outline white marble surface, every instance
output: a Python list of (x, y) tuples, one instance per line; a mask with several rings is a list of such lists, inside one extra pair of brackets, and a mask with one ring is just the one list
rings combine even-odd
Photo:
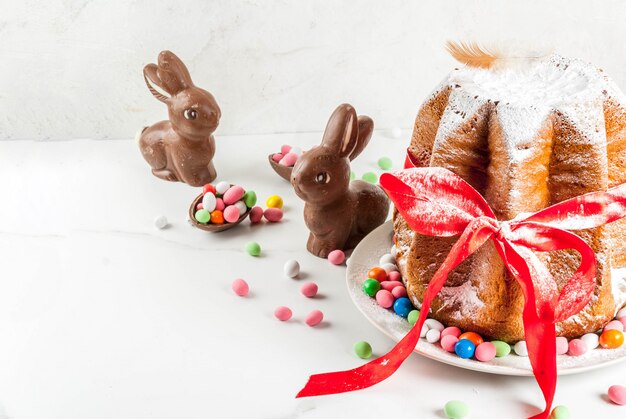
[[(270, 170), (265, 157), (285, 142), (308, 147), (319, 140), (319, 134), (286, 135), (219, 137), (216, 163), (220, 177), (256, 190), (261, 198), (277, 193), (285, 197), (286, 213), (283, 223), (251, 227), (247, 224), (215, 236), (192, 228), (185, 222), (187, 206), (198, 191), (184, 185), (168, 183), (153, 178), (131, 140), (105, 141), (80, 140), (57, 142), (25, 141), (0, 142), (0, 343), (0, 419), (85, 419), (257, 418), (266, 419), (379, 417), (404, 418), (442, 418), (441, 407), (452, 398), (470, 403), (473, 418), (522, 418), (536, 411), (543, 401), (534, 379), (496, 376), (462, 370), (413, 355), (389, 381), (357, 393), (298, 400), (293, 398), (311, 373), (350, 368), (363, 363), (352, 354), (352, 345), (359, 340), (370, 341), (377, 355), (391, 349), (393, 342), (381, 334), (354, 307), (345, 288), (345, 269), (309, 255), (304, 248), (306, 233), (301, 214), (302, 206), (287, 184)], [(556, 401), (572, 408), (573, 418), (624, 417), (626, 409), (609, 404), (602, 397), (610, 384), (626, 384), (624, 364), (560, 380)], [(369, 147), (353, 166), (358, 175), (373, 168), (377, 158), (386, 153), (399, 165), (409, 133), (404, 131), (402, 139), (392, 139), (377, 132)], [(300, 260), (304, 277), (299, 280), (286, 279), (281, 272), (284, 260), (292, 258)], [(235, 277), (244, 277), (253, 289), (249, 298), (237, 298), (229, 288)], [(304, 315), (317, 307), (326, 314), (323, 327), (310, 328), (303, 323)], [(320, 297), (309, 301), (297, 292), (304, 280), (319, 283)], [(294, 320), (282, 324), (271, 316), (277, 305), (289, 305), (294, 311)], [(242, 252), (244, 243), (256, 239), (263, 247), (263, 257), (253, 258)], [(167, 215), (172, 227), (159, 231), (151, 224), (157, 215)]]
[(411, 127), (419, 103), (455, 64), (442, 48), (446, 39), (467, 39), (480, 41), (552, 46), (562, 54), (586, 59), (604, 68), (622, 87), (626, 87), (624, 65), (626, 29), (626, 2), (619, 0), (519, 0), (515, 1), (485, 0), (406, 1), (402, 0), (252, 0), (240, 1), (218, 0), (191, 1), (169, 0), (0, 0), (0, 138), (18, 139), (131, 138), (139, 127), (164, 119), (166, 108), (149, 94), (140, 72), (145, 64), (155, 60), (160, 49), (172, 49), (187, 63), (196, 84), (213, 91), (224, 113), (218, 135), (320, 131), (335, 104), (346, 101), (374, 118), (379, 128)]

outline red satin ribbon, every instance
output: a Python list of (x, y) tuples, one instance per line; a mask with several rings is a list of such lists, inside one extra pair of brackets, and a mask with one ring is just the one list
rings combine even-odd
[[(487, 203), (479, 193), (457, 175), (443, 168), (428, 167), (411, 169), (381, 176), (380, 183), (411, 228), (419, 234), (442, 237), (460, 236), (429, 283), (423, 299), (419, 319), (406, 336), (387, 354), (353, 370), (313, 375), (296, 397), (303, 397), (341, 393), (366, 388), (378, 383), (391, 376), (414, 349), (434, 298), (441, 290), (450, 272), (488, 240), (492, 240), (505, 265), (521, 287), (525, 301), (522, 316), (530, 363), (546, 403), (545, 410), (531, 419), (547, 418), (550, 413), (557, 381), (555, 323), (562, 321), (577, 313), (587, 305), (595, 288), (596, 266), (595, 253), (584, 240), (564, 229), (576, 230), (597, 227), (626, 216), (626, 184), (601, 192), (590, 193), (567, 200), (533, 214), (509, 221), (498, 221)], [(551, 251), (572, 248), (581, 254), (580, 266), (559, 293), (552, 275), (532, 251)], [(406, 164), (414, 165), (416, 160), (409, 157)]]

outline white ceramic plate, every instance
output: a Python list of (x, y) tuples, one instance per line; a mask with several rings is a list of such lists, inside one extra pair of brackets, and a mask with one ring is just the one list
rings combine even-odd
[[(397, 342), (403, 338), (410, 328), (407, 320), (386, 309), (379, 306), (374, 299), (365, 294), (362, 290), (362, 285), (370, 268), (378, 265), (378, 261), (383, 254), (389, 253), (392, 243), (392, 222), (387, 222), (365, 237), (352, 253), (347, 269), (347, 283), (349, 292), (354, 303), (369, 321), (385, 334)], [(463, 359), (442, 349), (439, 344), (431, 344), (421, 338), (414, 351), (437, 361), (463, 368), (494, 374), (522, 376), (532, 376), (532, 371), (528, 358), (519, 356), (514, 354), (488, 362), (482, 362), (472, 359)], [(626, 359), (626, 344), (619, 348), (610, 350), (604, 349), (594, 349), (583, 355), (578, 357), (564, 355), (557, 357), (558, 374), (563, 375), (579, 373), (613, 364)]]

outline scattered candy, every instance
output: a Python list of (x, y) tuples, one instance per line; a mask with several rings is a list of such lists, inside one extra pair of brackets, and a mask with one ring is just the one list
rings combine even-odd
[(271, 195), (266, 201), (266, 206), (269, 208), (275, 208), (282, 209), (283, 205), (283, 201), (281, 197), (277, 195)]
[(401, 275), (399, 271), (392, 271), (388, 273), (388, 278), (386, 278), (390, 281), (400, 281), (401, 277)]
[(296, 146), (293, 146), (290, 151), (292, 153), (296, 154), (298, 156), (302, 155), (303, 152), (301, 148)]
[(285, 306), (281, 306), (277, 308), (276, 308), (274, 312), (275, 317), (279, 320), (281, 321), (285, 321), (289, 320), (292, 316), (292, 310)]
[(567, 353), (569, 348), (569, 344), (567, 340), (567, 338), (560, 336), (556, 338), (556, 351), (557, 355), (563, 355)]
[(237, 208), (240, 216), (244, 215), (248, 209), (248, 208), (244, 202), (242, 201), (237, 201), (236, 203), (232, 205), (233, 207)]
[(242, 187), (237, 185), (233, 185), (224, 193), (222, 199), (226, 205), (231, 205), (243, 198), (245, 192)]
[(626, 405), (626, 387), (619, 385), (612, 385), (608, 390), (608, 396), (610, 400), (614, 403), (618, 405)]
[(410, 311), (412, 311), (414, 307), (413, 306), (409, 299), (405, 297), (401, 297), (396, 300), (393, 305), (393, 308), (396, 314), (403, 317), (407, 317)]
[(403, 286), (397, 286), (393, 288), (391, 292), (394, 298), (408, 297), (407, 296), (407, 292), (405, 287)]
[(300, 291), (305, 297), (312, 298), (316, 296), (318, 291), (318, 285), (313, 282), (309, 282), (304, 284), (300, 287)]
[(403, 282), (395, 281), (383, 281), (385, 282), (381, 282), (381, 284), (382, 288), (387, 290), (389, 291), (391, 291), (395, 288), (401, 286), (399, 287), (403, 287), (405, 286), (401, 283)]
[(387, 278), (387, 274), (385, 270), (381, 268), (377, 267), (370, 269), (367, 274), (368, 278), (376, 279), (380, 282), (384, 282)]
[(289, 166), (289, 167), (294, 166), (298, 159), (298, 154), (291, 152), (288, 153), (284, 155), (284, 156), (279, 162), (280, 165)]
[(570, 414), (569, 410), (566, 406), (562, 405), (560, 405), (555, 407), (552, 411), (549, 419), (568, 419), (570, 418)]
[(262, 218), (264, 213), (263, 209), (257, 206), (252, 208), (249, 214), (249, 216), (251, 223), (255, 224), (261, 221)]
[(511, 351), (511, 347), (508, 343), (501, 341), (491, 341), (491, 343), (495, 346), (496, 350), (496, 357), (503, 357), (509, 355)]
[(388, 290), (381, 289), (376, 293), (375, 297), (377, 302), (381, 307), (386, 308), (391, 308), (394, 303), (394, 297), (391, 292), (387, 291)]
[(441, 332), (439, 330), (435, 329), (429, 329), (426, 334), (425, 339), (430, 343), (435, 343), (439, 341), (440, 339)]
[(211, 217), (210, 219), (213, 224), (223, 224), (225, 221), (224, 217), (223, 212), (219, 210), (216, 210), (211, 213)]
[(248, 208), (251, 208), (255, 206), (257, 201), (257, 196), (255, 192), (251, 190), (247, 190), (243, 196), (243, 201)]
[(461, 401), (457, 400), (451, 400), (443, 406), (443, 411), (449, 419), (462, 419), (468, 415), (469, 415), (469, 406), (465, 403)]
[(517, 342), (513, 347), (513, 349), (517, 355), (527, 357), (528, 355), (528, 351), (526, 343), (524, 340)]
[(157, 217), (154, 220), (154, 226), (158, 229), (163, 229), (168, 226), (168, 221), (166, 217), (162, 215)]
[(280, 151), (280, 153), (284, 155), (290, 152), (292, 148), (290, 145), (282, 145)]
[(329, 262), (335, 265), (341, 265), (345, 260), (345, 253), (341, 250), (337, 249), (332, 251), (328, 254), (328, 258)]
[(582, 340), (586, 343), (589, 350), (596, 349), (599, 345), (599, 336), (595, 333), (587, 333), (581, 337), (581, 341)]
[(210, 221), (210, 214), (207, 210), (203, 209), (195, 212), (195, 218), (199, 223), (206, 224)]
[(227, 182), (223, 181), (218, 183), (215, 185), (215, 193), (221, 195), (222, 195), (232, 186)]
[(299, 275), (300, 271), (300, 267), (299, 263), (295, 260), (289, 260), (285, 262), (283, 270), (285, 275), (291, 278), (295, 278)]
[(446, 335), (441, 337), (440, 343), (443, 349), (447, 351), (447, 352), (454, 353), (455, 351), (455, 347), (456, 343), (460, 340), (455, 336), (451, 335)]
[(216, 198), (214, 194), (209, 192), (204, 195), (202, 200), (203, 208), (209, 212), (212, 212), (216, 207)]
[(205, 184), (203, 187), (203, 194), (211, 193), (213, 194), (217, 193), (215, 188), (212, 184), (208, 183), (210, 184)]
[(419, 317), (420, 313), (420, 311), (418, 310), (411, 310), (408, 315), (407, 318), (408, 321), (411, 326), (415, 325)]
[(624, 326), (622, 322), (618, 320), (611, 320), (604, 328), (604, 330), (618, 330), (623, 332), (624, 330)]
[(599, 339), (599, 343), (603, 348), (610, 349), (618, 348), (623, 344), (624, 340), (623, 332), (613, 329), (611, 330), (606, 330), (602, 332)]
[(247, 295), (249, 291), (249, 286), (246, 281), (240, 278), (238, 278), (233, 281), (232, 285), (232, 289), (238, 296), (242, 296), (242, 297)]
[(392, 160), (388, 157), (381, 157), (377, 162), (380, 169), (385, 170), (387, 170), (391, 168), (392, 166)]
[(578, 356), (582, 355), (587, 352), (587, 348), (586, 344), (583, 340), (579, 339), (572, 339), (569, 343), (568, 353), (573, 356)]
[(367, 172), (362, 175), (362, 180), (366, 181), (367, 182), (375, 184), (378, 180), (378, 176), (374, 173), (372, 172)]
[(461, 334), (462, 333), (460, 329), (458, 327), (452, 326), (450, 327), (444, 328), (442, 332), (441, 333), (442, 338), (445, 336), (450, 335), (454, 336), (458, 338)]
[(226, 205), (225, 204), (222, 198), (216, 198), (216, 201), (215, 210), (223, 211), (224, 210)]
[(454, 350), (457, 355), (462, 358), (467, 359), (471, 358), (475, 354), (476, 345), (471, 341), (467, 339), (459, 339), (454, 346)]
[(476, 347), (484, 342), (483, 338), (478, 334), (474, 332), (464, 332), (466, 333), (462, 333), (459, 337), (460, 340), (465, 339), (470, 340)]
[(475, 355), (476, 359), (482, 362), (488, 362), (492, 360), (496, 357), (496, 347), (490, 342), (483, 342), (476, 347), (475, 351)]
[(245, 251), (251, 256), (259, 256), (261, 252), (261, 248), (259, 244), (256, 242), (248, 242), (245, 246)]
[(364, 341), (360, 341), (356, 343), (355, 342), (354, 349), (353, 347), (355, 353), (359, 358), (366, 359), (370, 358), (372, 355), (372, 348), (370, 344), (368, 342)]
[(276, 153), (272, 155), (272, 159), (275, 163), (279, 163), (282, 159), (283, 158), (283, 154), (279, 153)]
[(263, 216), (270, 222), (278, 222), (282, 219), (283, 215), (283, 213), (281, 209), (277, 208), (269, 208), (264, 211)]
[(387, 263), (395, 264), (395, 257), (388, 253), (384, 255), (379, 259), (379, 263), (381, 266)]
[(363, 285), (363, 292), (371, 297), (375, 297), (377, 293), (381, 288), (380, 282), (376, 280), (367, 278), (364, 282)]
[(387, 274), (388, 274), (394, 271), (398, 271), (398, 269), (396, 265), (392, 263), (386, 263), (382, 265), (381, 268), (384, 269)]
[(441, 332), (445, 329), (445, 327), (442, 323), (435, 319), (429, 318), (427, 319), (426, 319), (424, 324), (430, 329), (435, 329)]
[(322, 311), (318, 310), (313, 310), (307, 315), (305, 319), (305, 323), (309, 326), (313, 327), (320, 323), (323, 319), (323, 315)]
[(226, 207), (223, 213), (224, 220), (227, 222), (232, 223), (236, 222), (238, 220), (240, 216), (239, 209), (233, 205), (229, 205), (231, 206)]
[(617, 319), (623, 324), (624, 328), (625, 331), (626, 329), (626, 316), (623, 316)]

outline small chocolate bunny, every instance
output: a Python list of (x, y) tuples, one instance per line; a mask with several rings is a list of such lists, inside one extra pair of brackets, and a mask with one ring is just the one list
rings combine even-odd
[(291, 177), (291, 182), (295, 192), (305, 202), (304, 213), (305, 222), (310, 232), (307, 248), (311, 253), (324, 258), (333, 250), (353, 248), (366, 235), (385, 221), (389, 211), (389, 199), (380, 187), (360, 180), (350, 181), (350, 161), (360, 154), (370, 140), (373, 129), (373, 120), (365, 115), (357, 117), (355, 109), (350, 104), (342, 104), (332, 113), (325, 130), (321, 144), (304, 153), (295, 164)]
[[(215, 153), (215, 144), (213, 134), (218, 125), (221, 114), (220, 109), (213, 96), (208, 92), (195, 86), (185, 65), (176, 55), (169, 51), (162, 51), (159, 55), (158, 64), (149, 64), (145, 66), (143, 72), (146, 83), (151, 93), (168, 107), (169, 121), (161, 121), (149, 127), (145, 127), (140, 134), (138, 140), (140, 149), (144, 158), (152, 168), (152, 173), (158, 178), (170, 181), (180, 181), (193, 186), (201, 186), (216, 179), (216, 173), (212, 160)], [(160, 93), (153, 85), (166, 92), (170, 97)]]

